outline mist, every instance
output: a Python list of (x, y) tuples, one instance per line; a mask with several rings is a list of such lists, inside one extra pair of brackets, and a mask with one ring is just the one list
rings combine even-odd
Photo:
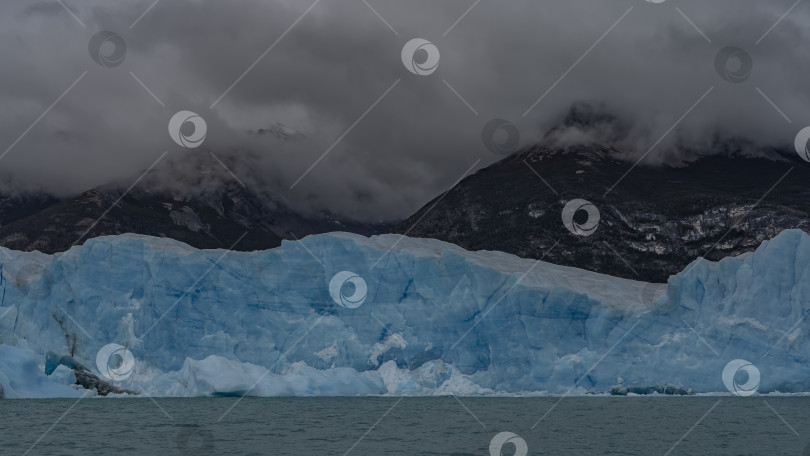
[[(578, 103), (593, 103), (614, 114), (622, 126), (621, 132), (602, 131), (590, 140), (610, 141), (628, 161), (645, 156), (645, 164), (673, 163), (695, 148), (709, 148), (716, 137), (738, 138), (760, 147), (791, 147), (797, 131), (810, 124), (810, 88), (803, 77), (810, 72), (807, 46), (810, 6), (788, 1), (554, 1), (434, 1), (358, 0), (217, 2), (194, 0), (111, 2), (94, 1), (34, 2), (16, 0), (0, 3), (0, 56), (4, 65), (0, 75), (0, 176), (3, 191), (42, 191), (66, 196), (113, 181), (134, 181), (144, 169), (172, 164), (163, 182), (153, 179), (149, 185), (196, 188), (202, 162), (252, 188), (274, 193), (300, 210), (325, 209), (364, 221), (403, 219), (468, 173), (502, 159), (482, 143), (482, 131), (492, 119), (506, 119), (520, 132), (518, 147), (537, 143)], [(178, 111), (191, 111), (204, 119), (207, 132), (201, 147), (189, 148), (174, 142), (166, 126)], [(415, 37), (431, 42), (441, 54), (436, 69), (422, 76), (403, 65), (402, 47)], [(101, 31), (111, 31), (121, 41), (104, 40), (102, 50), (92, 56), (93, 38)], [(423, 48), (415, 57), (417, 64), (425, 57)], [(737, 47), (743, 54), (723, 50)]]

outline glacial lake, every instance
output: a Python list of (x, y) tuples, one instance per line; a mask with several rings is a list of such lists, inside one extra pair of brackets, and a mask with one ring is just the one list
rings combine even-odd
[(522, 442), (528, 455), (673, 455), (810, 455), (810, 397), (755, 396), (751, 397), (705, 396), (697, 397), (600, 397), (474, 398), (467, 397), (393, 398), (206, 398), (195, 399), (103, 398), (44, 400), (0, 400), (1, 455), (335, 455), (421, 455), (488, 456), (493, 438), (504, 431), (500, 454), (513, 455)]

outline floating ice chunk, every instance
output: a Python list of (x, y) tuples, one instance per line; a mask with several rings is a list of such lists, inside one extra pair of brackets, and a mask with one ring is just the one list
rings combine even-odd
[(57, 377), (50, 377), (45, 375), (39, 363), (42, 357), (30, 351), (0, 344), (0, 387), (3, 391), (6, 399), (31, 398), (61, 398), (80, 397), (82, 393), (65, 384), (65, 375), (57, 375)]
[(64, 365), (59, 365), (49, 376), (51, 380), (59, 384), (70, 386), (76, 385), (76, 376), (73, 370), (68, 367)]

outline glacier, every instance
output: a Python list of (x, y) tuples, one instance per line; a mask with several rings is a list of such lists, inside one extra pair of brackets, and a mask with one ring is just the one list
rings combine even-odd
[(801, 231), (791, 229), (762, 244), (755, 252), (715, 263), (699, 259), (665, 284), (648, 284), (494, 252), (471, 252), (441, 241), (384, 235), (369, 238), (345, 233), (315, 235), (265, 251), (197, 250), (174, 240), (129, 234), (96, 238), (56, 255), (0, 249), (0, 384), (6, 398), (77, 397), (87, 392), (72, 385), (71, 372), (61, 365), (50, 377), (44, 374), (46, 353), (68, 354), (100, 376), (108, 369), (96, 363), (98, 353), (114, 343), (133, 354), (135, 364), (130, 376), (112, 379), (119, 387), (152, 396), (216, 396), (473, 395), (581, 394), (607, 391), (616, 386), (677, 385), (699, 393), (726, 392), (722, 371), (731, 360), (746, 359), (761, 371), (760, 393), (810, 391), (810, 343), (807, 316), (810, 300), (810, 237)]

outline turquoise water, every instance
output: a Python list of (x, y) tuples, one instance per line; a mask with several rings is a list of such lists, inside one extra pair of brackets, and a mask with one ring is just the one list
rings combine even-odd
[[(810, 397), (711, 397), (609, 398), (605, 397), (533, 398), (273, 398), (149, 399), (17, 400), (0, 401), (0, 455), (96, 455), (419, 455), (488, 456), (491, 439), (501, 431), (513, 432), (525, 441), (530, 455), (804, 455), (810, 439)], [(515, 447), (506, 443), (502, 455), (511, 455)], [(547, 416), (535, 426), (536, 422), (551, 409)]]

